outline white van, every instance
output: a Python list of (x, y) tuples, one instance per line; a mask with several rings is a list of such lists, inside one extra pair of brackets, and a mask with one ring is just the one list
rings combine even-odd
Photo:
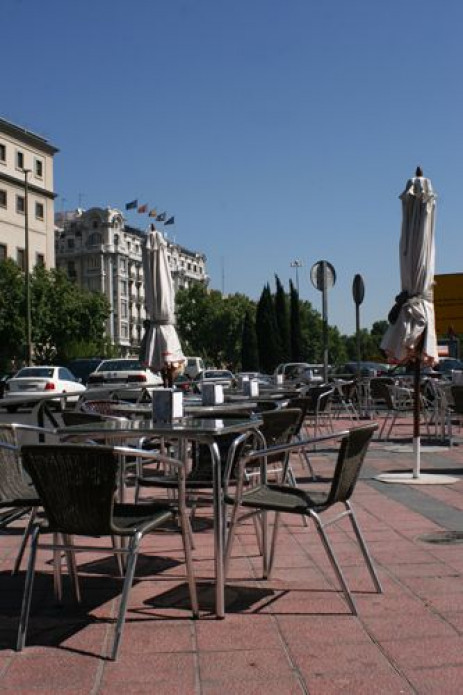
[(185, 357), (185, 363), (184, 374), (191, 379), (195, 379), (196, 375), (204, 370), (204, 363), (202, 357)]

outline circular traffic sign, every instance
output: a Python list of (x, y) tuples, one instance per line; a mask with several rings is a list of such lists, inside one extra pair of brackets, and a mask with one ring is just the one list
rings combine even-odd
[(313, 265), (310, 271), (310, 278), (314, 287), (320, 291), (333, 287), (336, 281), (336, 273), (334, 267), (327, 261), (319, 261)]
[(363, 279), (360, 274), (356, 274), (353, 281), (352, 290), (353, 298), (355, 303), (359, 305), (363, 302), (364, 298), (365, 290)]

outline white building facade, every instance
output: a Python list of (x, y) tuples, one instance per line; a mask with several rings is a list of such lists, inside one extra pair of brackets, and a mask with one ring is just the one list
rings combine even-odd
[[(57, 213), (55, 217), (55, 244), (56, 266), (65, 271), (69, 278), (86, 290), (103, 293), (109, 301), (111, 312), (106, 328), (107, 336), (122, 356), (136, 353), (143, 335), (143, 322), (146, 318), (145, 303), (145, 292), (142, 261), (142, 247), (146, 233), (127, 225), (120, 209), (109, 208), (92, 208), (86, 211), (79, 209), (74, 212)], [(195, 253), (167, 240), (169, 258), (175, 289), (187, 288), (193, 283), (207, 283), (206, 258), (203, 254)]]
[(26, 270), (26, 228), (27, 232), (29, 253), (29, 271), (38, 263), (52, 269), (55, 263), (54, 242), (54, 183), (53, 170), (54, 156), (59, 150), (42, 137), (0, 118), (0, 261), (9, 258), (15, 260), (22, 269)]

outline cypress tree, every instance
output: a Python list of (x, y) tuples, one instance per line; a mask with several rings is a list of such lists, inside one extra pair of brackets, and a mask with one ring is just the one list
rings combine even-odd
[(259, 371), (259, 360), (256, 327), (252, 311), (249, 308), (246, 312), (243, 323), (242, 338), (241, 361), (243, 371)]
[(256, 326), (257, 340), (259, 355), (259, 363), (262, 370), (267, 373), (272, 373), (281, 360), (282, 353), (275, 313), (274, 303), (268, 283), (264, 288), (258, 303), (256, 315)]
[(302, 350), (302, 337), (300, 317), (300, 302), (298, 293), (291, 280), (290, 281), (290, 333), (291, 355), (291, 361), (298, 362), (303, 361)]
[(275, 275), (276, 286), (275, 303), (275, 312), (279, 333), (282, 352), (282, 357), (281, 361), (290, 361), (291, 352), (290, 329), (290, 323), (289, 318), (287, 297), (282, 284), (278, 276)]

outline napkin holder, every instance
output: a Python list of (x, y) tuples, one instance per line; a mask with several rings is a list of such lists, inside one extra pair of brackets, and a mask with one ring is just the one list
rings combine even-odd
[(245, 396), (253, 398), (259, 396), (259, 384), (257, 379), (251, 378), (243, 382), (243, 392)]
[(211, 383), (202, 383), (202, 405), (218, 405), (224, 403), (224, 395), (223, 386), (219, 384)]
[(156, 389), (152, 391), (153, 419), (156, 422), (162, 422), (169, 423), (183, 417), (183, 394), (180, 390), (166, 388), (164, 389)]
[(276, 384), (278, 385), (282, 385), (284, 383), (283, 374), (277, 374), (276, 377)]

